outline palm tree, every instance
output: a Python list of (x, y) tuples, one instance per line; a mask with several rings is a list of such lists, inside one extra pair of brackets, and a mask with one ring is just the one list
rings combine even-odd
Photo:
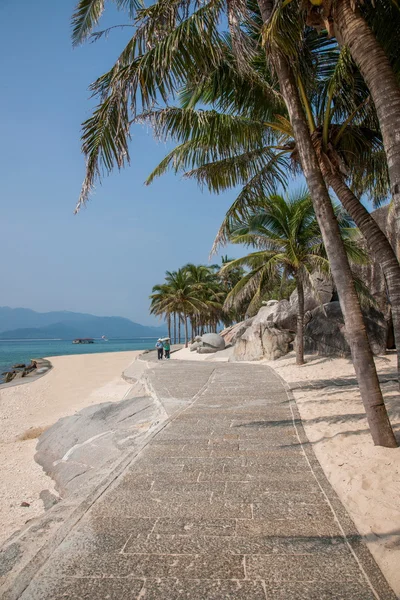
[(171, 312), (170, 308), (171, 304), (171, 288), (166, 284), (157, 285), (152, 287), (152, 294), (150, 295), (151, 303), (150, 310), (150, 314), (160, 317), (164, 317), (167, 322), (168, 332), (168, 336), (171, 340)]
[(180, 344), (180, 327), (181, 321), (184, 325), (185, 333), (185, 347), (188, 347), (188, 317), (197, 312), (207, 308), (206, 302), (200, 298), (191, 284), (189, 272), (184, 268), (172, 272), (166, 271), (166, 282), (171, 291), (171, 299), (169, 305), (171, 311), (178, 316), (178, 327), (179, 331), (178, 338)]
[(192, 337), (203, 332), (203, 328), (207, 325), (215, 330), (218, 322), (221, 318), (223, 302), (225, 298), (225, 292), (221, 289), (219, 281), (213, 268), (205, 265), (195, 265), (190, 263), (182, 267), (188, 277), (192, 292), (203, 304), (203, 307), (189, 314), (188, 315), (192, 324)]
[[(304, 364), (304, 288), (312, 286), (312, 274), (318, 272), (329, 274), (330, 269), (310, 196), (307, 190), (299, 190), (288, 196), (274, 195), (260, 199), (258, 205), (254, 205), (252, 209), (246, 216), (231, 220), (225, 225), (227, 238), (230, 243), (241, 244), (255, 248), (257, 250), (222, 267), (222, 273), (244, 266), (248, 267), (249, 271), (228, 295), (225, 305), (228, 309), (238, 301), (242, 302), (246, 298), (253, 303), (262, 298), (264, 292), (282, 276), (295, 278), (298, 297), (297, 332), (296, 341), (296, 363), (300, 365)], [(351, 239), (348, 233), (349, 220), (342, 216), (341, 221), (341, 231), (348, 254), (358, 262), (365, 262), (365, 254)]]
[[(175, 171), (184, 170), (186, 177), (194, 178), (214, 192), (241, 184), (245, 184), (229, 213), (234, 216), (243, 212), (261, 194), (273, 192), (276, 183), (286, 185), (287, 181), (283, 170), (289, 171), (291, 162), (297, 164), (299, 160), (292, 125), (283, 113), (268, 121), (271, 107), (263, 113), (262, 87), (253, 96), (253, 103), (245, 108), (231, 100), (240, 92), (231, 81), (227, 81), (222, 89), (216, 86), (215, 73), (211, 73), (207, 81), (202, 81), (200, 86), (187, 87), (184, 94), (184, 108), (172, 107), (148, 113), (145, 118), (149, 119), (159, 136), (166, 139), (172, 137), (182, 143), (169, 153), (148, 178), (148, 183), (172, 166)], [(313, 142), (324, 179), (333, 190), (365, 238), (370, 252), (383, 271), (391, 304), (398, 359), (398, 371), (400, 374), (400, 266), (390, 242), (353, 190), (361, 194), (368, 193), (377, 204), (388, 195), (389, 184), (381, 137), (373, 108), (368, 102), (369, 94), (346, 50), (337, 52), (333, 43), (328, 41), (325, 53), (329, 53), (329, 61), (321, 54), (303, 89), (311, 89), (303, 97)], [(198, 110), (192, 108), (196, 101), (203, 103), (207, 100), (229, 111), (225, 112)], [(305, 40), (310, 49), (321, 44), (311, 32)], [(343, 86), (345, 94), (338, 93)]]
[[(184, 82), (207, 73), (218, 63), (223, 53), (222, 47), (221, 16), (226, 13), (239, 70), (250, 68), (253, 51), (252, 39), (242, 27), (243, 21), (251, 28), (256, 21), (252, 18), (254, 11), (244, 2), (209, 2), (188, 6), (187, 2), (168, 0), (138, 10), (136, 2), (119, 0), (118, 4), (128, 4), (137, 14), (134, 35), (112, 69), (93, 84), (92, 90), (101, 98), (93, 116), (84, 123), (83, 150), (87, 157), (87, 172), (77, 210), (86, 200), (95, 180), (103, 166), (108, 173), (116, 163), (120, 168), (130, 160), (128, 147), (131, 112), (137, 113), (138, 98), (146, 110), (161, 99), (165, 102)], [(328, 192), (313, 143), (296, 76), (297, 65), (303, 26), (295, 25), (295, 36), (270, 36), (271, 24), (283, 21), (282, 11), (286, 22), (302, 22), (295, 8), (289, 4), (274, 11), (274, 3), (269, 0), (257, 0), (262, 23), (259, 33), (264, 37), (267, 60), (272, 66), (279, 83), (280, 92), (286, 105), (296, 141), (300, 162), (310, 193), (339, 296), (359, 386), (375, 444), (390, 447), (397, 446), (387, 415), (352, 276)], [(80, 0), (74, 19), (77, 42), (97, 23), (104, 6), (104, 0)]]
[[(392, 197), (395, 206), (397, 223), (396, 228), (398, 241), (400, 238), (400, 99), (399, 72), (393, 69), (394, 57), (398, 62), (398, 41), (400, 33), (400, 19), (397, 3), (379, 1), (370, 8), (362, 8), (363, 2), (354, 2), (350, 0), (338, 0), (334, 3), (329, 0), (323, 0), (319, 7), (315, 7), (309, 2), (309, 11), (314, 17), (307, 22), (325, 28), (326, 24), (343, 45), (347, 46), (369, 89), (376, 108), (388, 163)], [(363, 14), (363, 10), (369, 19), (369, 23)], [(390, 54), (394, 51), (394, 56)]]

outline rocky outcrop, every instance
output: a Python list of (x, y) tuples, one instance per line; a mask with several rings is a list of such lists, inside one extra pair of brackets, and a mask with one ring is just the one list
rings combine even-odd
[[(229, 339), (234, 346), (232, 360), (238, 361), (267, 359), (274, 360), (288, 353), (295, 343), (298, 306), (297, 292), (293, 292), (289, 300), (267, 301), (254, 318), (237, 324), (222, 334), (225, 339)], [(313, 283), (305, 289), (305, 353), (313, 353), (324, 355), (346, 356), (351, 353), (345, 335), (344, 321), (338, 300), (333, 302), (333, 287), (331, 281), (314, 274)], [(381, 354), (393, 345), (390, 315), (390, 310), (382, 311), (375, 308), (370, 308), (363, 311), (371, 348), (374, 354)]]
[(294, 337), (294, 333), (259, 323), (259, 324), (250, 326), (236, 343), (234, 347), (233, 360), (235, 361), (260, 360), (264, 358), (270, 360), (274, 360), (286, 354), (290, 351)]
[(118, 460), (124, 451), (133, 450), (140, 447), (146, 437), (165, 416), (157, 402), (151, 396), (130, 398), (117, 402), (109, 402), (87, 407), (73, 415), (62, 418), (40, 436), (35, 457), (36, 462), (40, 464), (46, 473), (55, 480), (57, 489), (61, 496), (65, 497), (75, 493), (83, 493), (102, 479), (110, 464)]
[[(271, 300), (265, 303), (254, 318), (250, 320), (237, 324), (235, 332), (230, 339), (235, 340), (233, 360), (259, 360), (263, 358), (273, 360), (287, 354), (292, 348), (292, 343), (295, 338), (298, 308), (298, 300), (297, 291), (294, 291), (289, 300)], [(305, 311), (311, 311), (324, 302), (329, 302), (333, 294), (332, 281), (319, 274), (314, 274), (310, 283), (305, 286)]]
[(254, 319), (254, 317), (246, 320), (238, 323), (222, 331), (220, 335), (225, 341), (225, 346), (230, 346), (235, 345), (236, 341), (239, 339), (252, 323)]
[[(296, 327), (298, 308), (298, 300), (297, 289), (291, 295), (289, 300), (283, 300), (279, 301), (273, 300), (264, 305), (253, 319), (252, 326), (257, 328), (259, 324), (266, 325), (284, 330), (296, 332)], [(310, 311), (320, 305), (330, 301), (333, 295), (333, 286), (331, 280), (317, 274), (312, 275), (312, 283), (305, 285), (304, 294), (304, 301), (305, 311)]]
[(22, 378), (27, 376), (31, 374), (37, 369), (37, 365), (36, 361), (30, 361), (32, 362), (28, 365), (21, 363), (13, 365), (12, 370), (2, 373), (2, 378), (3, 376), (4, 383), (8, 383), (16, 379)]
[[(345, 336), (345, 330), (343, 316), (340, 307), (339, 302), (331, 302), (322, 306), (316, 308), (307, 316), (308, 322), (305, 328), (304, 337), (304, 348), (306, 353), (315, 353), (321, 355), (328, 356), (332, 355), (339, 356), (346, 356), (350, 355), (350, 349)], [(373, 308), (364, 310), (364, 319), (371, 347), (374, 354), (381, 354), (386, 352), (389, 324), (382, 313)]]
[[(380, 264), (371, 257), (371, 264), (363, 265), (357, 265), (353, 266), (353, 270), (360, 280), (364, 282), (377, 303), (377, 307), (385, 316), (388, 315), (390, 320), (390, 306), (388, 302), (386, 284), (385, 279)], [(394, 250), (400, 252), (400, 239), (398, 244), (396, 241), (396, 235), (394, 215), (394, 211), (390, 209), (389, 204), (372, 212), (371, 215), (388, 238)]]

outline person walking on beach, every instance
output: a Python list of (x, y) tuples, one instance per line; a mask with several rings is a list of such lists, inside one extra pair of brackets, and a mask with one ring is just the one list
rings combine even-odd
[(163, 344), (165, 356), (166, 359), (169, 359), (170, 357), (170, 341), (168, 337), (166, 340), (164, 340)]
[(158, 360), (162, 360), (163, 356), (163, 349), (164, 349), (162, 341), (159, 339), (158, 339), (155, 346), (157, 350), (158, 354)]

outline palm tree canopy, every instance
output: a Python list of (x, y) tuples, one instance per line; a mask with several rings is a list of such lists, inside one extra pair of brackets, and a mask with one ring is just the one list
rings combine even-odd
[[(300, 190), (286, 196), (276, 195), (260, 199), (258, 206), (254, 205), (247, 215), (229, 220), (225, 222), (226, 239), (231, 243), (244, 245), (257, 250), (230, 262), (221, 269), (223, 273), (239, 267), (245, 267), (249, 270), (228, 295), (224, 305), (227, 309), (247, 299), (249, 301), (248, 312), (252, 312), (259, 305), (264, 293), (281, 279), (286, 280), (288, 276), (300, 279), (307, 285), (312, 285), (311, 273), (318, 272), (329, 274), (330, 269), (321, 234), (315, 215), (311, 198), (306, 190)], [(337, 214), (345, 247), (351, 261), (363, 264), (367, 261), (367, 256), (355, 239), (351, 220), (336, 207)]]

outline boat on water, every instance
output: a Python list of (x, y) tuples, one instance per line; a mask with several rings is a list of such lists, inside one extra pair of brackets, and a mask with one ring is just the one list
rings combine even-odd
[(92, 344), (94, 343), (94, 339), (92, 338), (77, 338), (72, 341), (73, 344)]
[(102, 342), (103, 341), (109, 341), (107, 337), (104, 335), (101, 337)]

